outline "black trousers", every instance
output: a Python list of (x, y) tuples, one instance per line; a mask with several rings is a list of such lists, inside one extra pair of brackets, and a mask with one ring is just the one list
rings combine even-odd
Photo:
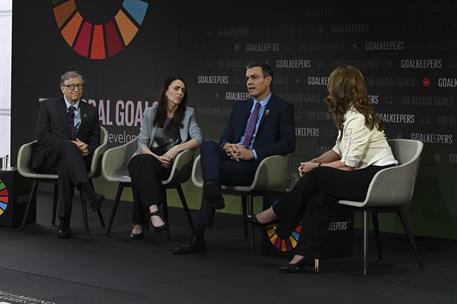
[[(224, 150), (215, 141), (206, 141), (200, 146), (201, 162), (204, 183), (211, 181), (215, 182), (220, 185), (239, 186), (247, 186), (251, 184), (254, 178), (259, 162), (255, 160), (245, 161), (244, 160), (236, 161), (232, 160), (226, 155)], [(202, 199), (198, 222), (199, 225), (208, 226), (212, 226), (213, 221), (215, 214), (215, 210), (210, 203), (206, 201), (202, 194)]]
[(88, 175), (92, 156), (83, 156), (77, 146), (70, 141), (65, 141), (65, 142), (49, 147), (46, 150), (43, 163), (37, 170), (38, 172), (56, 174), (58, 175), (58, 216), (69, 223), (72, 211), (72, 204), (74, 193), (74, 188), (82, 183), (89, 182)]
[(140, 154), (131, 159), (128, 165), (128, 169), (131, 181), (133, 196), (133, 205), (132, 222), (135, 224), (143, 225), (144, 223), (146, 212), (151, 205), (156, 204), (160, 204), (164, 202), (166, 198), (165, 188), (162, 184), (162, 180), (166, 180), (169, 176), (171, 171), (171, 167), (167, 168), (163, 168), (158, 160), (154, 156), (147, 154)]
[(370, 183), (373, 177), (378, 171), (387, 167), (375, 166), (371, 166), (367, 168), (350, 172), (328, 167), (318, 167), (305, 174), (297, 183), (294, 187), (291, 192), (287, 193), (281, 200), (272, 205), (279, 221), (279, 229), (278, 233), (281, 238), (288, 238), (293, 230), (302, 219), (303, 221), (303, 226), (295, 252), (308, 258), (319, 257), (322, 246), (328, 231), (328, 227), (331, 213), (338, 200), (343, 199), (360, 201), (364, 200)]

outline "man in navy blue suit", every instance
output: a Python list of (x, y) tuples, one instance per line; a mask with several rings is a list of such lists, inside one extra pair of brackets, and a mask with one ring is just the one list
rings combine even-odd
[(262, 159), (272, 155), (283, 155), (294, 151), (295, 145), (294, 109), (292, 105), (272, 94), (271, 90), (273, 75), (271, 67), (265, 63), (253, 63), (246, 66), (246, 83), (249, 94), (253, 99), (249, 101), (240, 101), (234, 104), (228, 124), (218, 143), (211, 141), (204, 142), (200, 149), (204, 184), (203, 189), (202, 204), (200, 210), (198, 222), (193, 234), (193, 240), (173, 249), (175, 254), (187, 254), (199, 252), (205, 250), (204, 231), (212, 225), (216, 209), (221, 209), (225, 207), (220, 185), (241, 186), (250, 185), (253, 181), (256, 169)]

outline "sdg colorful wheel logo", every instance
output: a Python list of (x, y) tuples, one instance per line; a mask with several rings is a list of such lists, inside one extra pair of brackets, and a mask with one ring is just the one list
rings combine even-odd
[(5, 212), (8, 206), (8, 191), (5, 184), (0, 179), (0, 216)]
[(81, 0), (53, 0), (53, 11), (56, 22), (62, 36), (68, 45), (78, 54), (84, 57), (94, 60), (103, 60), (117, 54), (130, 44), (138, 32), (147, 12), (148, 4), (147, 0), (125, 0), (121, 1), (111, 0), (107, 1)]
[(277, 233), (278, 224), (272, 224), (267, 227), (266, 232), (269, 239), (273, 247), (277, 250), (283, 252), (288, 252), (295, 248), (297, 245), (302, 227), (302, 226), (301, 222), (292, 232), (291, 237), (290, 235), (288, 239), (281, 239)]

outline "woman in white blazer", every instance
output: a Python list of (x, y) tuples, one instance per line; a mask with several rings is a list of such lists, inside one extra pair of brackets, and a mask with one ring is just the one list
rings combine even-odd
[(167, 179), (171, 171), (171, 167), (177, 154), (183, 150), (196, 148), (202, 143), (202, 134), (194, 115), (194, 110), (186, 105), (188, 96), (184, 79), (179, 76), (173, 76), (165, 79), (158, 100), (152, 107), (145, 109), (138, 139), (138, 148), (129, 163), (128, 168), (131, 179), (133, 194), (133, 226), (130, 239), (139, 239), (144, 237), (143, 227), (146, 221), (151, 221), (152, 228), (156, 233), (168, 229), (167, 225), (163, 220), (160, 215), (158, 206), (164, 201), (164, 189), (161, 181)]
[(397, 164), (383, 131), (382, 123), (368, 102), (368, 97), (364, 77), (358, 69), (350, 66), (336, 68), (330, 75), (328, 83), (328, 95), (325, 100), (339, 133), (334, 147), (320, 156), (309, 161), (300, 163), (298, 170), (301, 178), (290, 192), (268, 209), (254, 216), (247, 217), (249, 221), (259, 226), (263, 226), (273, 221), (279, 221), (279, 236), (284, 239), (289, 237), (299, 222), (303, 224), (298, 243), (295, 249), (295, 255), (289, 263), (279, 269), (284, 272), (299, 272), (306, 266), (314, 264), (315, 270), (318, 270), (318, 261), (328, 228), (331, 211), (340, 199), (363, 201), (373, 176), (380, 170)]

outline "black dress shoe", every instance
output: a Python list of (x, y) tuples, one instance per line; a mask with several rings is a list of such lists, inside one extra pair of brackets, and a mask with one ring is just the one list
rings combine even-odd
[(319, 259), (315, 258), (309, 259), (303, 258), (303, 259), (296, 263), (292, 264), (290, 263), (285, 266), (282, 266), (278, 269), (282, 272), (287, 273), (298, 273), (302, 271), (307, 267), (313, 267), (315, 273), (319, 272)]
[(103, 195), (104, 194), (98, 194), (96, 193), (88, 200), (90, 208), (94, 211), (97, 211), (101, 209), (102, 207), (102, 203), (104, 202), (105, 198)]
[(59, 229), (57, 233), (57, 237), (60, 239), (67, 239), (72, 237), (71, 230), (69, 227), (65, 229), (59, 228)]
[(174, 248), (173, 251), (174, 254), (180, 255), (197, 253), (205, 250), (206, 249), (206, 245), (205, 244), (204, 239), (193, 237), (193, 239), (189, 242)]
[(203, 194), (206, 200), (217, 210), (222, 209), (225, 207), (224, 199), (219, 185), (215, 182), (209, 181), (204, 184), (203, 190)]

